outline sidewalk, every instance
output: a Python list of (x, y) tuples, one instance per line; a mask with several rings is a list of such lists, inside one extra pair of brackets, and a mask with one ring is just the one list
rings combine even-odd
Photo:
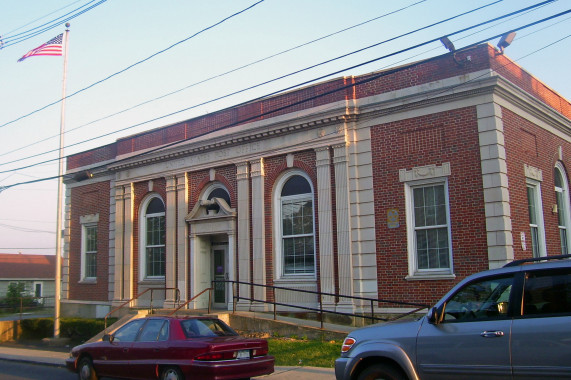
[[(65, 359), (69, 357), (69, 353), (49, 350), (43, 350), (39, 348), (21, 348), (10, 345), (0, 345), (0, 360), (6, 360), (61, 367), (65, 367)], [(274, 373), (270, 375), (254, 378), (256, 379), (286, 380), (290, 379), (301, 380), (335, 380), (334, 368), (298, 367), (276, 367)]]

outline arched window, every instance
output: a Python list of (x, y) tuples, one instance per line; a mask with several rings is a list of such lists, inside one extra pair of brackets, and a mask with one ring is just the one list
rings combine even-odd
[[(227, 206), (232, 207), (229, 192), (219, 183), (214, 183), (205, 190), (204, 194), (203, 199), (210, 200), (214, 198), (218, 198), (223, 199), (229, 205)], [(220, 208), (217, 204), (207, 206), (207, 210), (213, 210), (217, 214)]]
[(569, 254), (569, 239), (571, 238), (569, 230), (570, 223), (569, 219), (570, 217), (569, 213), (570, 209), (569, 202), (569, 196), (567, 179), (564, 168), (560, 163), (557, 163), (554, 172), (554, 178), (556, 201), (557, 207), (558, 223), (561, 247), (561, 254)]
[(313, 191), (310, 180), (304, 173), (295, 171), (283, 177), (278, 183), (276, 189), (276, 208), (279, 212), (279, 227), (276, 228), (278, 237), (277, 250), (279, 257), (276, 267), (278, 271), (277, 276), (315, 275), (316, 267), (315, 249), (314, 206)]
[(142, 277), (149, 279), (165, 277), (166, 245), (165, 205), (159, 196), (153, 196), (144, 203), (142, 208), (141, 225), (141, 244), (142, 250), (141, 261)]

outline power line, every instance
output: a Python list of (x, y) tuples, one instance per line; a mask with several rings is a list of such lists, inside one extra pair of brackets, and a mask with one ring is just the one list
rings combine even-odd
[[(406, 6), (370, 19), (309, 41), (295, 46), (255, 61), (246, 64), (217, 75), (212, 76), (181, 88), (167, 93), (122, 110), (68, 130), (64, 133), (68, 133), (93, 124), (121, 114), (139, 107), (167, 97), (212, 80), (223, 77), (230, 74), (254, 65), (306, 46), (344, 32), (407, 9), (429, 0), (421, 0)], [(8, 154), (13, 153), (60, 136), (54, 135), (24, 146), (4, 153), (0, 153), (0, 157)], [(24, 158), (23, 159), (31, 158), (53, 152), (49, 151)], [(504, 0), (499, 0), (488, 5), (491, 5)]]
[[(380, 78), (401, 71), (401, 67), (385, 71), (349, 85), (340, 87), (293, 103), (291, 103), (275, 109), (231, 123), (217, 129), (218, 130), (225, 129), (240, 124), (296, 106), (300, 104), (339, 92), (355, 86), (359, 86)], [(166, 144), (126, 158), (114, 161), (114, 164), (120, 163), (180, 144), (187, 141), (212, 133), (212, 131), (200, 135)], [(571, 12), (571, 9), (512, 30), (517, 31), (525, 29)], [(58, 176), (51, 177), (4, 186), (4, 189), (16, 186), (50, 180), (60, 178)], [(437, 41), (438, 39), (434, 39), (387, 55), (392, 56)], [(468, 49), (488, 41), (502, 36), (502, 33), (469, 45), (461, 49), (456, 50), (456, 52)], [(415, 63), (406, 67), (408, 68), (441, 58), (438, 56)], [(570, 36), (561, 39), (539, 49), (523, 57), (524, 58), (528, 56), (564, 40)], [(474, 79), (450, 88), (445, 89), (435, 95), (450, 91), (454, 88), (460, 87), (472, 82)], [(93, 171), (106, 165), (99, 165), (91, 168)], [(453, 35), (466, 31), (464, 29), (448, 35)], [(500, 67), (500, 69), (517, 61), (515, 60)], [(366, 62), (365, 64), (384, 58), (383, 57)], [(474, 28), (482, 24), (479, 24), (470, 28)], [(322, 77), (315, 80), (324, 79)], [(481, 77), (488, 74), (484, 74), (479, 77)], [(70, 175), (62, 175), (64, 177)]]
[[(260, 0), (255, 3), (229, 16), (214, 24), (203, 29), (184, 39), (179, 41), (164, 49), (152, 54), (148, 57), (128, 66), (125, 68), (87, 86), (65, 97), (66, 100), (76, 95), (110, 79), (127, 71), (132, 68), (149, 60), (199, 35), (200, 34), (217, 26), (232, 18), (237, 16), (251, 9), (257, 5), (265, 1), (266, 0)], [(63, 99), (58, 100), (11, 121), (0, 125), (1, 128), (32, 115), (56, 104), (60, 103)]]
[(45, 15), (29, 22), (19, 27), (8, 32), (1, 34), (4, 36), (10, 35), (10, 34), (23, 28), (49, 16), (53, 14), (71, 6), (83, 0), (77, 0), (72, 3), (60, 8)]
[[(300, 73), (346, 57), (383, 44), (415, 33), (435, 26), (474, 12), (495, 4), (504, 0), (499, 0), (456, 15), (431, 24), (402, 34), (354, 51), (319, 63), (252, 86), (201, 103), (187, 108), (140, 123), (108, 133), (65, 146), (68, 148), (108, 136), (177, 114), (201, 106), (250, 90)], [(473, 28), (529, 10), (551, 2), (554, 0), (548, 0), (541, 3), (492, 19), (454, 33), (449, 35), (460, 33)], [(0, 166), (6, 165), (55, 152), (58, 150), (48, 151), (10, 161), (0, 164)], [(364, 65), (364, 64), (359, 64), (313, 80), (305, 82), (301, 85), (313, 82), (319, 79), (326, 77)], [(4, 171), (0, 171), (2, 173), (16, 170), (20, 170), (35, 166), (37, 164), (30, 164), (30, 165)], [(268, 96), (300, 86), (299, 84), (264, 96)], [(36, 163), (40, 164), (57, 161), (58, 157), (53, 159)], [(384, 56), (375, 60), (383, 59), (389, 56)]]
[[(91, 3), (98, 0), (91, 0), (90, 2), (56, 19), (29, 30), (30, 31), (23, 32), (8, 38), (4, 38), (3, 43), (3, 48), (9, 47), (19, 43), (23, 42), (52, 29), (61, 25), (77, 17), (102, 4), (108, 0), (99, 0), (99, 2), (93, 5), (74, 14), (73, 13), (77, 11)], [(42, 29), (36, 30), (36, 29), (44, 27)]]

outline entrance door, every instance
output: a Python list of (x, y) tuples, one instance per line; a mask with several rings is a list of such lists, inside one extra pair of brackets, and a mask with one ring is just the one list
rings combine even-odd
[[(213, 263), (212, 267), (213, 273), (213, 281), (224, 281), (228, 279), (227, 256), (227, 246), (213, 246), (212, 250), (213, 254)], [(213, 307), (216, 308), (221, 308), (226, 309), (228, 304), (227, 295), (228, 284), (224, 282), (214, 282)]]

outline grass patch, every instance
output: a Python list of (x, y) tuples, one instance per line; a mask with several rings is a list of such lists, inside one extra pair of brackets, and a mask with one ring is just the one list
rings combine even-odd
[(275, 366), (305, 366), (333, 368), (335, 360), (340, 356), (341, 342), (333, 341), (312, 340), (285, 338), (268, 338), (269, 353), (275, 357)]

